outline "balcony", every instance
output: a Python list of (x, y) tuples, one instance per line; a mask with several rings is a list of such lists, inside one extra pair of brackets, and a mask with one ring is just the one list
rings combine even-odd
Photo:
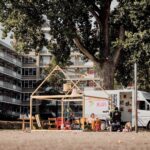
[(14, 98), (9, 97), (4, 95), (0, 95), (0, 102), (3, 102), (17, 105), (21, 105), (21, 100), (18, 100)]
[(40, 62), (39, 67), (49, 67), (50, 62), (44, 63), (45, 62)]
[(93, 74), (83, 73), (78, 74), (80, 73), (76, 74), (78, 73), (70, 74), (69, 72), (68, 75), (70, 79), (66, 79), (64, 80), (70, 80), (71, 79), (72, 80), (78, 80), (85, 81), (96, 80), (100, 80), (100, 79), (96, 74), (92, 73)]
[(37, 67), (36, 63), (32, 63), (28, 64), (23, 63), (22, 66), (24, 68), (33, 68)]
[(37, 80), (36, 75), (23, 75), (22, 78), (22, 80), (36, 80), (36, 78)]
[(20, 115), (20, 113), (19, 112), (11, 111), (8, 110), (6, 113), (12, 116), (14, 116), (19, 117)]
[(21, 87), (14, 85), (11, 83), (6, 82), (2, 81), (0, 81), (0, 87), (4, 88), (15, 91), (19, 92), (23, 91), (21, 89)]
[(0, 58), (1, 58), (8, 62), (18, 66), (21, 67), (22, 65), (21, 61), (20, 61), (16, 58), (12, 58), (14, 57), (10, 55), (3, 52), (0, 52)]
[(21, 75), (11, 70), (4, 67), (0, 66), (0, 72), (4, 74), (8, 75), (15, 78), (21, 79)]
[(22, 88), (22, 92), (25, 93), (31, 93), (36, 89), (34, 88)]
[[(23, 101), (22, 104), (22, 106), (30, 106), (30, 101)], [(32, 105), (35, 106), (37, 106), (41, 104), (41, 102), (39, 101), (33, 101)]]

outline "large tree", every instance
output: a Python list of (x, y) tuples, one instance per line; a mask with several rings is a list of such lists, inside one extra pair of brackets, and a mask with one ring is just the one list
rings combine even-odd
[[(60, 59), (61, 62), (65, 62), (70, 56), (70, 51), (78, 49), (82, 53), (83, 53), (86, 59), (89, 59), (94, 62), (98, 72), (101, 79), (101, 85), (106, 89), (113, 89), (114, 79), (115, 73), (119, 67), (125, 62), (126, 58), (131, 58), (132, 54), (136, 52), (136, 46), (132, 51), (131, 49), (134, 44), (134, 40), (130, 45), (130, 40), (132, 39), (134, 34), (140, 32), (137, 22), (144, 16), (145, 18), (145, 13), (148, 13), (149, 5), (149, 0), (129, 0), (131, 1), (123, 0), (118, 0), (119, 4), (117, 9), (113, 11), (110, 10), (112, 0), (43, 0), (1, 0), (0, 7), (0, 22), (2, 22), (4, 27), (4, 36), (6, 36), (8, 32), (13, 31), (13, 37), (17, 40), (16, 49), (21, 50), (25, 52), (33, 49), (39, 51), (42, 47), (47, 45), (55, 56), (55, 58)], [(46, 22), (50, 28), (49, 35), (51, 36), (51, 40), (46, 40), (44, 33), (41, 29)], [(141, 11), (142, 15), (138, 14), (138, 9), (135, 8), (138, 6), (143, 8)], [(143, 49), (139, 49), (139, 59), (142, 54)], [(129, 33), (124, 31), (130, 31), (132, 36), (128, 37)], [(126, 72), (125, 72), (124, 76), (129, 80), (129, 76), (125, 76)], [(128, 56), (124, 56), (124, 52), (126, 52)], [(127, 36), (129, 40), (124, 41)], [(125, 60), (121, 60), (123, 55)], [(149, 23), (149, 19), (145, 21)], [(130, 70), (125, 68), (128, 72)], [(136, 41), (141, 45), (143, 44)], [(144, 35), (144, 31), (142, 30), (142, 31)], [(134, 8), (134, 11), (131, 9)]]
[(139, 1), (134, 1), (134, 3), (131, 1), (125, 4), (124, 5), (123, 10), (119, 10), (123, 8), (120, 8), (116, 11), (123, 12), (121, 13), (125, 14), (123, 18), (121, 20), (118, 14), (115, 20), (121, 22), (119, 21), (123, 21), (125, 24), (126, 30), (125, 35), (126, 37), (124, 42), (123, 43), (123, 48), (120, 55), (119, 62), (117, 66), (116, 75), (116, 79), (124, 85), (126, 86), (133, 83), (130, 82), (134, 80), (133, 69), (134, 71), (133, 64), (136, 62), (138, 66), (138, 71), (137, 69), (138, 77), (138, 88), (142, 90), (146, 90), (149, 91), (150, 89), (150, 10), (150, 1), (148, 0), (137, 0)]

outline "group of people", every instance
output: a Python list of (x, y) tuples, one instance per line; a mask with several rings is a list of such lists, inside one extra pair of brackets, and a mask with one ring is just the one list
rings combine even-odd
[[(131, 129), (132, 127), (130, 122), (127, 122), (124, 127), (125, 128), (122, 128), (121, 123), (121, 113), (118, 108), (119, 107), (113, 107), (115, 108), (110, 111), (110, 118), (109, 123), (106, 123), (111, 127), (111, 131), (122, 131), (127, 132), (131, 131)], [(85, 123), (85, 128), (87, 128), (94, 131), (100, 131), (102, 126), (101, 120), (97, 117), (96, 116), (93, 112), (88, 119), (87, 117), (86, 120), (82, 121)], [(73, 112), (71, 112), (68, 117), (66, 121), (65, 120), (66, 126), (66, 128), (69, 129), (74, 129), (75, 125), (75, 120), (76, 120)], [(81, 120), (79, 118), (79, 123), (81, 129), (81, 124), (83, 124)]]
[(100, 119), (96, 117), (94, 113), (93, 112), (87, 120), (87, 125), (90, 126), (91, 130), (98, 131), (102, 130), (101, 129), (101, 120)]
[[(93, 113), (92, 113), (89, 118), (88, 118), (85, 120), (81, 120), (81, 117), (79, 120), (79, 125), (81, 129), (83, 127), (81, 127), (83, 123), (84, 122), (86, 126), (89, 126), (91, 130), (99, 131), (101, 127), (101, 123), (100, 119), (96, 118), (95, 114)], [(71, 112), (68, 118), (65, 123), (66, 123), (66, 127), (69, 129), (73, 129), (75, 126), (75, 117), (73, 112)]]
[(115, 107), (114, 110), (113, 109), (110, 113), (110, 118), (111, 130), (113, 131), (117, 131), (130, 132), (132, 130), (132, 126), (130, 122), (128, 122), (124, 125), (124, 129), (121, 125), (121, 113), (118, 108), (119, 107)]
[[(130, 122), (128, 122), (123, 126), (122, 127), (121, 120), (121, 113), (118, 108), (119, 107), (114, 107), (114, 109), (110, 111), (110, 119), (108, 124), (109, 124), (111, 131), (117, 131), (130, 132), (132, 130), (132, 126)], [(94, 113), (93, 112), (87, 120), (87, 124), (91, 126), (91, 129), (97, 131), (101, 130), (101, 121), (100, 119), (96, 117)]]

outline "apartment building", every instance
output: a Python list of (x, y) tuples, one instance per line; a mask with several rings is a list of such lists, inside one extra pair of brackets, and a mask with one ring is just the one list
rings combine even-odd
[(10, 46), (5, 43), (1, 41), (0, 42), (0, 111), (1, 117), (4, 116), (5, 118), (10, 117), (15, 117), (19, 116), (21, 109), (21, 94), (22, 90), (21, 85), (21, 72), (22, 66), (21, 57), (18, 55), (16, 53)]
[[(0, 42), (0, 112), (6, 113), (15, 116), (19, 115), (19, 113), (29, 113), (29, 102), (31, 93), (33, 92), (38, 85), (39, 81), (43, 79), (42, 73), (44, 68), (48, 66), (52, 59), (52, 56), (47, 49), (44, 49), (37, 54), (34, 53), (36, 52), (30, 52), (29, 54), (25, 54), (21, 56), (17, 55), (17, 53), (8, 45), (3, 42)], [(93, 63), (89, 61), (88, 62), (84, 62), (82, 58), (83, 56), (78, 52), (74, 52), (72, 53), (71, 54), (71, 59), (72, 65), (71, 65), (65, 69), (66, 72), (70, 78), (71, 79), (75, 82), (79, 80), (81, 80), (78, 85), (83, 89), (85, 87), (89, 87), (94, 86), (94, 84), (91, 80), (91, 78), (95, 79), (98, 83), (99, 79), (97, 76), (93, 66)], [(34, 101), (33, 106), (33, 113), (39, 113), (39, 110), (41, 102), (37, 101)], [(53, 107), (57, 104), (53, 102), (53, 103), (49, 104), (49, 106)], [(81, 75), (83, 75), (86, 74), (86, 78), (81, 78)], [(71, 104), (74, 105), (74, 106), (79, 104)], [(66, 80), (69, 82), (68, 78)], [(59, 105), (58, 103), (58, 107), (59, 109)], [(6, 108), (8, 108), (7, 110), (6, 112)], [(2, 109), (4, 108), (5, 110)]]
[[(30, 52), (30, 54), (23, 55), (22, 58), (22, 112), (25, 113), (29, 113), (29, 102), (31, 93), (34, 91), (37, 85), (38, 84), (36, 84), (39, 79), (37, 75), (38, 71), (38, 67), (39, 69), (37, 62), (37, 57), (34, 52)], [(38, 112), (38, 110), (36, 109), (39, 104), (40, 103), (34, 102), (33, 105), (33, 113)]]

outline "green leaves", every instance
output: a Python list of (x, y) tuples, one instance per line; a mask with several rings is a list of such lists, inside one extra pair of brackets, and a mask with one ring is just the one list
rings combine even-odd
[(40, 13), (43, 12), (40, 10), (37, 2), (35, 2), (35, 5), (32, 3), (28, 1), (11, 1), (7, 0), (9, 1), (2, 1), (2, 3), (0, 5), (1, 10), (0, 11), (0, 21), (1, 21), (4, 28), (3, 30), (4, 32), (4, 37), (6, 37), (8, 33), (12, 31), (13, 33), (13, 37), (16, 42), (14, 44), (15, 49), (20, 52), (27, 52), (33, 50), (40, 51), (38, 50), (42, 49), (43, 45), (46, 45), (47, 41), (45, 38), (44, 33), (41, 29), (42, 26), (45, 21), (44, 20), (42, 16), (44, 14)]
[[(15, 41), (14, 46), (18, 52), (27, 52), (31, 50), (40, 51), (45, 45), (55, 57), (55, 63), (62, 65), (67, 65), (72, 50), (79, 50), (72, 40), (77, 36), (84, 49), (86, 54), (85, 58), (92, 58), (96, 63), (102, 64), (109, 60), (112, 61), (116, 53), (120, 58), (116, 71), (116, 76), (117, 80), (125, 85), (132, 81), (133, 64), (136, 60), (140, 69), (139, 73), (139, 77), (144, 73), (146, 74), (146, 78), (143, 74), (143, 79), (141, 82), (142, 86), (147, 88), (146, 83), (148, 84), (147, 71), (149, 68), (149, 51), (150, 47), (149, 43), (150, 39), (150, 4), (149, 0), (132, 0), (128, 1), (124, 0), (118, 0), (119, 4), (117, 8), (113, 11), (110, 11), (110, 5), (112, 0), (47, 0), (1, 0), (0, 7), (0, 21), (4, 25), (3, 33), (5, 38), (11, 30), (13, 33), (13, 38)], [(125, 41), (120, 39), (120, 26), (123, 26), (126, 32)], [(44, 26), (50, 27), (50, 31), (46, 31), (50, 38), (46, 39), (43, 29)], [(117, 47), (124, 47), (120, 52)]]

